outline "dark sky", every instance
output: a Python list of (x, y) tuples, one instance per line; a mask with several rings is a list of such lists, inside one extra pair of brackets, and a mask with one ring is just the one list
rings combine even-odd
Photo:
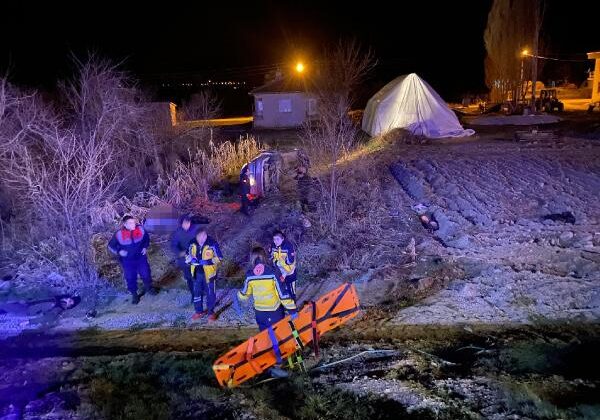
[[(485, 54), (483, 35), (491, 0), (389, 2), (361, 1), (354, 6), (348, 1), (247, 1), (243, 3), (222, 1), (162, 2), (157, 6), (149, 2), (132, 4), (101, 2), (80, 2), (73, 5), (57, 5), (50, 1), (35, 6), (26, 2), (14, 2), (3, 6), (3, 23), (0, 29), (0, 71), (10, 66), (11, 77), (15, 82), (32, 86), (52, 87), (57, 79), (70, 74), (69, 51), (81, 56), (88, 51), (95, 51), (113, 59), (125, 60), (124, 67), (143, 80), (154, 80), (155, 75), (182, 73), (214, 78), (247, 80), (254, 83), (278, 63), (292, 62), (296, 56), (303, 56), (307, 62), (327, 45), (341, 38), (355, 38), (366, 46), (372, 47), (381, 63), (375, 77), (384, 80), (408, 72), (416, 71), (444, 95), (483, 89), (483, 61)], [(600, 15), (591, 9), (593, 1), (570, 1), (548, 0), (547, 30), (556, 53), (581, 53), (591, 49), (600, 49)]]

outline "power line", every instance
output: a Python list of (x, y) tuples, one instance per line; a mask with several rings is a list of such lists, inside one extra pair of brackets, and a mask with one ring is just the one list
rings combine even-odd
[(525, 56), (530, 57), (541, 59), (554, 61), (573, 62), (587, 62), (590, 60), (588, 59), (583, 60), (563, 59), (555, 58), (536, 55), (530, 54), (525, 54)]

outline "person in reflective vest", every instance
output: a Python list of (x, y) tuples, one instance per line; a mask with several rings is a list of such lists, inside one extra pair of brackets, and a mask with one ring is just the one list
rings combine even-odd
[[(194, 239), (189, 246), (185, 261), (190, 265), (190, 269), (193, 280), (193, 300), (195, 312), (191, 320), (196, 320), (207, 314), (210, 322), (216, 320), (216, 316), (214, 312), (216, 301), (216, 280), (218, 268), (223, 257), (221, 251), (217, 242), (207, 234), (206, 229), (201, 228), (197, 233)], [(203, 301), (206, 294), (206, 311), (204, 308)]]
[(285, 312), (296, 313), (296, 306), (294, 301), (291, 297), (286, 284), (281, 278), (277, 268), (271, 267), (265, 250), (261, 247), (253, 248), (250, 258), (252, 268), (247, 271), (243, 287), (238, 293), (238, 299), (244, 301), (253, 298), (256, 321), (260, 331), (268, 328), (269, 326), (285, 317)]
[(284, 234), (280, 231), (276, 231), (273, 236), (273, 242), (270, 248), (270, 257), (274, 266), (278, 267), (291, 295), (292, 299), (296, 300), (296, 252), (294, 246), (290, 241), (286, 240)]
[(133, 216), (125, 215), (122, 220), (123, 224), (120, 230), (115, 233), (108, 244), (108, 250), (113, 254), (119, 258), (123, 271), (128, 290), (132, 296), (132, 304), (138, 304), (140, 297), (137, 292), (137, 282), (138, 274), (142, 279), (145, 290), (154, 295), (158, 293), (152, 285), (151, 269), (147, 257), (147, 250), (150, 244), (150, 239), (148, 234)]

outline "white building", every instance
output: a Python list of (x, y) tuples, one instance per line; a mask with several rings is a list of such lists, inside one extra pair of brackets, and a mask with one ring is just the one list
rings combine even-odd
[(299, 127), (308, 119), (316, 116), (317, 112), (316, 105), (316, 100), (308, 95), (304, 79), (300, 77), (290, 78), (280, 76), (274, 80), (249, 92), (254, 98), (254, 110), (253, 114), (254, 122), (254, 127), (261, 128), (290, 128)]

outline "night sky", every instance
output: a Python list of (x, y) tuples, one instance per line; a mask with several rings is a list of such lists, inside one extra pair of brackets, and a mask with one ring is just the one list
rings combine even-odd
[[(87, 51), (94, 51), (115, 60), (124, 60), (124, 67), (147, 85), (171, 78), (242, 80), (252, 85), (260, 84), (266, 71), (301, 56), (309, 66), (311, 58), (335, 41), (354, 37), (364, 45), (372, 48), (380, 61), (370, 84), (382, 83), (400, 74), (415, 71), (430, 82), (443, 96), (452, 97), (468, 92), (479, 92), (485, 90), (483, 63), (485, 55), (483, 33), (492, 0), (395, 2), (394, 9), (386, 2), (358, 2), (359, 6), (350, 6), (350, 2), (322, 1), (248, 1), (238, 4), (230, 2), (163, 2), (160, 7), (147, 2), (127, 5), (104, 2), (87, 2), (69, 6), (44, 3), (36, 7), (24, 2), (3, 5), (3, 23), (0, 29), (0, 70), (9, 68), (11, 79), (18, 84), (51, 89), (58, 78), (66, 78), (72, 71), (69, 62), (69, 52), (83, 57)], [(568, 1), (548, 0), (546, 27), (549, 52), (583, 60), (585, 51), (600, 50), (600, 15), (594, 1)]]

